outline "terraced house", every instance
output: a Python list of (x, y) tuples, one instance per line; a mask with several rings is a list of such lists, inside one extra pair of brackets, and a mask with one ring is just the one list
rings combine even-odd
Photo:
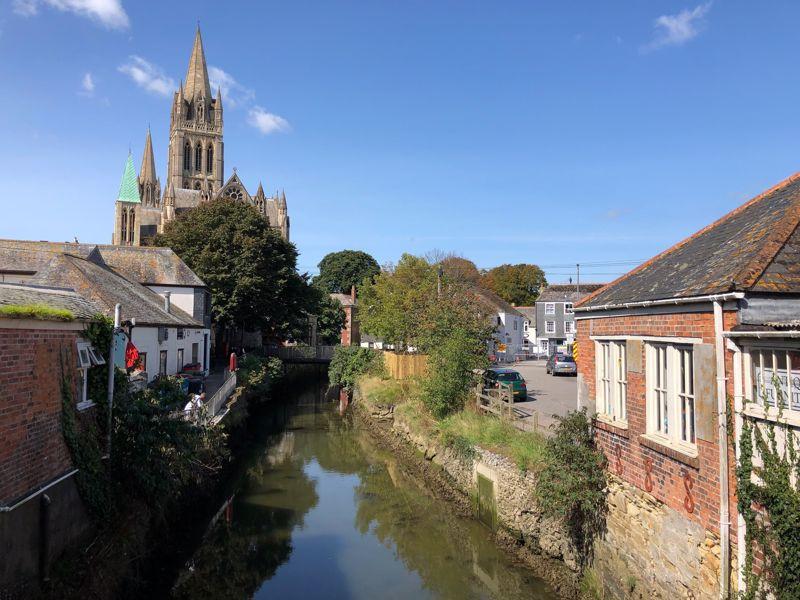
[(197, 364), (200, 370), (209, 369), (211, 353), (210, 316), (210, 294), (202, 280), (169, 248), (145, 247), (124, 247), (89, 244), (0, 240), (0, 280), (71, 289), (90, 301), (108, 316), (113, 316), (115, 304), (122, 305), (122, 319), (135, 323), (131, 330), (131, 340), (140, 352), (140, 369), (149, 381), (160, 375), (173, 375), (189, 364)]
[[(739, 435), (745, 418), (754, 423), (779, 422), (779, 427), (796, 437), (800, 422), (800, 173), (784, 181), (576, 304), (580, 404), (596, 412), (597, 440), (607, 456), (613, 480), (608, 538), (597, 554), (597, 567), (607, 581), (624, 580), (626, 571), (648, 597), (719, 598), (744, 584), (744, 526), (736, 506), (735, 468)], [(730, 429), (725, 414), (733, 409)], [(785, 399), (781, 411), (777, 405), (779, 396)]]

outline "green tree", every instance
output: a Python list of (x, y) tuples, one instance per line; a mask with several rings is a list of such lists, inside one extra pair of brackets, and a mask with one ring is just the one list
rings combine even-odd
[(481, 279), (481, 285), (492, 291), (508, 302), (517, 305), (530, 305), (538, 298), (540, 290), (546, 285), (546, 279), (544, 273), (538, 266), (531, 264), (520, 264), (514, 265), (504, 264), (489, 270)]
[(340, 343), (341, 337), (341, 333), (346, 321), (346, 316), (343, 308), (339, 301), (330, 297), (330, 295), (316, 286), (312, 285), (309, 293), (314, 296), (311, 311), (317, 318), (317, 333), (318, 343), (328, 345), (335, 345)]
[(376, 276), (373, 283), (361, 289), (359, 303), (359, 319), (362, 330), (395, 345), (399, 350), (409, 346), (419, 346), (419, 341), (423, 333), (422, 327), (428, 307), (437, 299), (437, 269), (422, 258), (404, 253), (395, 267), (383, 271)]
[(285, 339), (296, 329), (298, 320), (305, 319), (306, 310), (313, 300), (310, 296), (307, 278), (296, 271), (297, 251), (294, 245), (283, 239), (253, 207), (241, 202), (225, 199), (219, 199), (203, 203), (168, 223), (163, 234), (156, 237), (156, 244), (171, 247), (208, 286), (212, 297), (212, 320), (225, 331), (237, 326), (251, 331), (258, 329), (273, 339)]
[(349, 293), (353, 286), (359, 287), (365, 279), (371, 280), (380, 273), (380, 267), (375, 259), (370, 255), (362, 251), (350, 250), (344, 250), (327, 254), (318, 265), (320, 272), (318, 276), (314, 278), (314, 284), (329, 293)]
[(448, 255), (439, 262), (443, 270), (445, 276), (451, 281), (466, 284), (478, 284), (481, 277), (481, 273), (473, 261), (465, 258), (453, 255)]

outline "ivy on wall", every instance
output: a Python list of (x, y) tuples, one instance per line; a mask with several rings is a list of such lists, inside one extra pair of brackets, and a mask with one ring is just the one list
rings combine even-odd
[[(800, 477), (800, 457), (795, 433), (788, 427), (769, 421), (762, 421), (745, 416), (739, 441), (740, 457), (737, 468), (738, 509), (746, 524), (745, 545), (745, 590), (739, 593), (744, 600), (771, 598), (778, 600), (794, 600), (800, 597), (800, 493), (796, 487)], [(780, 392), (777, 404), (781, 421), (784, 400)], [(781, 386), (776, 384), (775, 389), (781, 391)]]

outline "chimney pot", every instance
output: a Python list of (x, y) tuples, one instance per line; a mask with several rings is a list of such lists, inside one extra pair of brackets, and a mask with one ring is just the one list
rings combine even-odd
[(356, 289), (355, 285), (352, 285), (351, 288), (351, 298), (354, 305), (356, 301)]

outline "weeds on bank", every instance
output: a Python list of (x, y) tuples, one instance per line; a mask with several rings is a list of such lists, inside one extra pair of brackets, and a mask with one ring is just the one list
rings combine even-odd
[(72, 321), (75, 317), (73, 313), (66, 309), (57, 309), (41, 304), (34, 304), (18, 305), (10, 304), (8, 305), (0, 306), (0, 316), (9, 318), (28, 319), (46, 320), (67, 321)]
[(445, 418), (439, 422), (439, 431), (443, 441), (452, 446), (461, 447), (466, 442), (473, 446), (479, 446), (506, 456), (512, 459), (521, 471), (536, 470), (542, 463), (545, 452), (545, 440), (540, 434), (521, 431), (509, 422), (490, 416), (482, 415), (468, 411), (461, 411)]

